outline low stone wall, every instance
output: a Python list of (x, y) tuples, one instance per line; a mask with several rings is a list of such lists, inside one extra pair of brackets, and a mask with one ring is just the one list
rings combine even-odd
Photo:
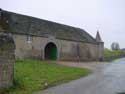
[(14, 42), (10, 35), (2, 34), (0, 34), (0, 88), (5, 88), (9, 87), (13, 85), (14, 74), (14, 70), (15, 56), (15, 51), (14, 53), (15, 47)]

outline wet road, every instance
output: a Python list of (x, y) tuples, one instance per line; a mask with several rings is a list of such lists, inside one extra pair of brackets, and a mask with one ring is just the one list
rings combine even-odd
[[(56, 86), (48, 89), (41, 92), (34, 93), (37, 94), (125, 94), (121, 92), (125, 92), (125, 59), (120, 59), (115, 61), (113, 63), (107, 64), (97, 64), (94, 66), (93, 67), (97, 68), (96, 69), (94, 74), (93, 72), (93, 74), (86, 77), (84, 77), (80, 79), (72, 81), (68, 83)], [(90, 65), (91, 68), (92, 65)], [(89, 65), (88, 66), (89, 68)]]

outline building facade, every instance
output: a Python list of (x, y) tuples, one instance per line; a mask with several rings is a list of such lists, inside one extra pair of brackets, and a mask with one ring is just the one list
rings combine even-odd
[(78, 28), (61, 24), (45, 20), (32, 17), (15, 13), (6, 11), (4, 10), (0, 10), (0, 29), (1, 33), (7, 33), (12, 35), (14, 39), (16, 47), (15, 54), (17, 59), (18, 58), (32, 58), (46, 60), (46, 59), (57, 60), (70, 60), (74, 61), (77, 60), (86, 61), (99, 60), (103, 59), (103, 54), (104, 44), (101, 39), (99, 34), (98, 32), (96, 38), (94, 38), (88, 34), (85, 30)]

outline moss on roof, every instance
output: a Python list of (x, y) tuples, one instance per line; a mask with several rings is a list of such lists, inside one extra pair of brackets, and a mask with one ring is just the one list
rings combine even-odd
[(96, 40), (85, 31), (85, 30), (78, 28), (66, 25), (61, 24), (54, 22), (49, 21), (37, 18), (36, 18), (29, 16), (19, 14), (11, 12), (5, 11), (3, 9), (2, 13), (2, 17), (4, 25), (6, 24), (6, 26), (3, 26), (9, 29), (6, 31), (12, 32), (10, 33), (26, 34), (30, 35), (39, 36), (47, 37), (49, 35), (56, 37), (54, 38), (69, 40), (75, 41), (86, 42), (96, 43)]

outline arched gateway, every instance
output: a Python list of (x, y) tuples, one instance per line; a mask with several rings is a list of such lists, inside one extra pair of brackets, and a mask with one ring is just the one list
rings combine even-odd
[(51, 42), (49, 43), (45, 46), (45, 51), (44, 49), (45, 55), (45, 57), (43, 57), (47, 60), (56, 60), (57, 58), (57, 48), (55, 44)]

